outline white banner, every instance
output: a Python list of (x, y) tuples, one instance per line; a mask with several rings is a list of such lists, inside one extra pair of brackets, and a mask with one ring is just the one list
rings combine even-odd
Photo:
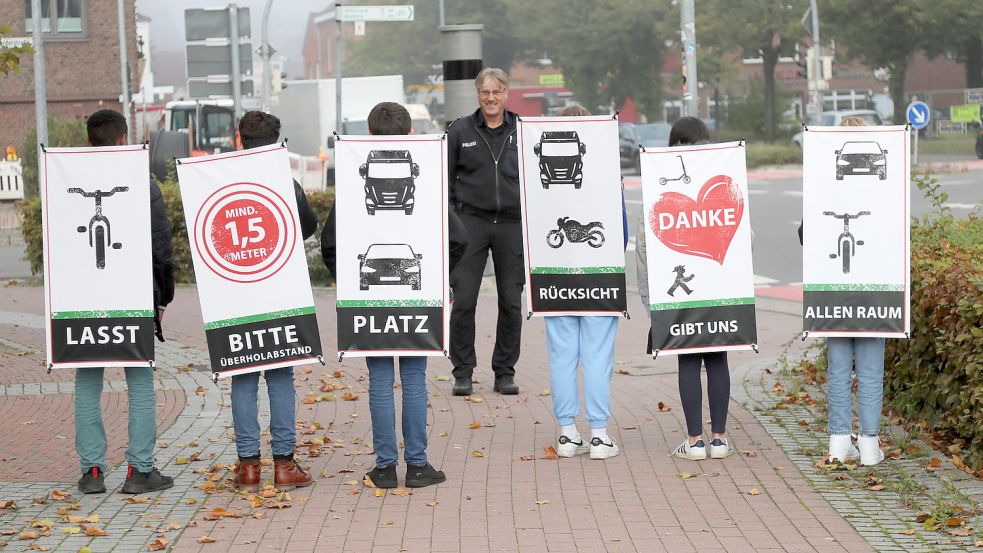
[(909, 274), (910, 186), (909, 134), (905, 126), (875, 127), (809, 127), (803, 135), (803, 230), (804, 330), (813, 336), (882, 337), (905, 337), (910, 330), (910, 278)]
[(318, 362), (321, 352), (313, 298), (286, 147), (277, 145), (237, 152), (178, 160), (177, 169), (200, 301), (213, 372), (223, 377), (262, 370)]
[(653, 354), (679, 354), (756, 348), (756, 323), (745, 151), (743, 141), (667, 148), (647, 148), (640, 153), (646, 238)]
[(526, 271), (530, 285), (526, 286), (526, 304), (530, 316), (593, 315), (612, 315), (626, 312), (625, 250), (617, 120), (609, 116), (597, 117), (542, 117), (522, 118), (518, 124), (520, 167), (520, 198)]
[(140, 145), (96, 148), (49, 148), (39, 152), (40, 186), (43, 215), (44, 275), (47, 324), (47, 361), (50, 367), (89, 367), (145, 365), (154, 360), (154, 332), (149, 159), (147, 149)]
[(449, 347), (449, 308), (446, 135), (411, 135), (407, 136), (341, 136), (336, 141), (336, 163), (337, 285), (338, 347), (340, 356), (414, 355), (421, 356), (445, 355)]

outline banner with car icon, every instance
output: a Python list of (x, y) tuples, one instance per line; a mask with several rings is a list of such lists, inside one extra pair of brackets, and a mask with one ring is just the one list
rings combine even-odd
[(529, 284), (526, 288), (527, 308), (530, 316), (594, 315), (616, 315), (626, 312), (625, 251), (619, 157), (617, 120), (609, 116), (597, 117), (523, 117), (518, 124), (518, 144), (520, 159), (520, 197), (526, 270)]
[(910, 181), (909, 134), (905, 126), (811, 127), (803, 132), (803, 328), (809, 335), (851, 337), (903, 337), (910, 331), (909, 288)]
[(340, 356), (440, 356), (448, 352), (450, 306), (448, 269), (447, 166), (445, 135), (412, 135), (408, 136), (341, 136), (336, 139), (336, 169), (335, 206), (337, 230), (337, 284), (338, 350)]
[(745, 148), (743, 141), (664, 148), (642, 148), (641, 168), (650, 309), (653, 355), (755, 349), (757, 341)]
[(143, 146), (116, 146), (79, 148), (42, 148), (38, 165), (42, 208), (47, 365), (51, 368), (63, 368), (152, 365), (154, 360), (154, 328), (150, 202), (149, 151)]
[(212, 371), (215, 376), (224, 377), (270, 369), (321, 362), (322, 351), (295, 195), (286, 147), (282, 144), (240, 151), (177, 160), (177, 171)]

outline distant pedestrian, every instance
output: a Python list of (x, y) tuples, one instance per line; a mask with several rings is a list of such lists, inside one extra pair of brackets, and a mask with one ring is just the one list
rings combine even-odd
[[(673, 451), (674, 456), (691, 460), (702, 460), (708, 458), (723, 459), (734, 453), (735, 449), (726, 434), (726, 426), (730, 393), (730, 378), (727, 353), (722, 351), (678, 355), (678, 385), (686, 423), (688, 438)], [(693, 117), (682, 117), (671, 128), (668, 147), (710, 143), (710, 134), (706, 126), (700, 119)], [(647, 253), (645, 231), (646, 221), (642, 215), (636, 240), (636, 255), (638, 286), (645, 310), (649, 311)], [(702, 395), (701, 369), (704, 365), (706, 369), (712, 438), (708, 447), (703, 438)], [(677, 281), (688, 282), (693, 276), (683, 278), (684, 266), (676, 266)], [(651, 328), (647, 350), (651, 352)], [(683, 290), (689, 292), (684, 283)]]

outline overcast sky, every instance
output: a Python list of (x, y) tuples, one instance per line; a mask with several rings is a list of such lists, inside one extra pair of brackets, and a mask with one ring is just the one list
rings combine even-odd
[[(320, 11), (335, 3), (331, 0), (274, 0), (271, 11), (269, 26), (270, 44), (281, 54), (288, 58), (288, 73), (292, 76), (299, 75), (302, 67), (302, 48), (308, 13)], [(229, 4), (220, 0), (137, 0), (137, 12), (151, 18), (151, 38), (155, 52), (184, 51), (184, 10), (189, 8), (221, 7)], [(266, 0), (237, 0), (239, 7), (250, 7), (252, 38), (254, 51), (260, 43), (261, 19)], [(157, 83), (161, 84), (180, 84), (178, 83)]]

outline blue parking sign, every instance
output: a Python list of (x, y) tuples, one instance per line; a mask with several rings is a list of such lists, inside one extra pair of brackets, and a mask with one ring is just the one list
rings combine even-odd
[(929, 108), (927, 104), (917, 100), (910, 103), (906, 110), (907, 121), (916, 129), (922, 129), (928, 126), (931, 117)]

